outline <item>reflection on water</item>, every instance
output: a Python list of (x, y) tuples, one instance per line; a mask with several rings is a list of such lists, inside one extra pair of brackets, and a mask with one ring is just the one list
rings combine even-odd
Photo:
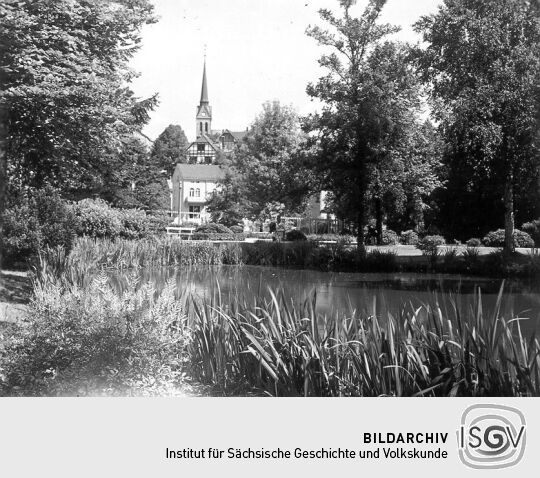
[[(249, 298), (255, 295), (268, 296), (268, 288), (280, 289), (295, 306), (300, 306), (307, 300), (316, 299), (316, 312), (329, 316), (348, 314), (353, 310), (372, 310), (374, 301), (380, 306), (398, 313), (404, 303), (411, 303), (415, 306), (433, 302), (437, 299), (444, 305), (449, 303), (448, 298), (457, 298), (462, 311), (472, 307), (475, 290), (480, 288), (484, 315), (491, 315), (502, 283), (501, 279), (494, 279), (449, 275), (411, 274), (341, 273), (285, 269), (251, 266), (209, 266), (179, 269), (171, 268), (139, 271), (141, 282), (154, 281), (158, 290), (170, 279), (176, 280), (179, 291), (190, 293), (202, 299), (212, 297), (219, 289), (224, 303), (236, 296)], [(520, 317), (529, 319), (522, 322), (523, 329), (528, 333), (535, 331), (540, 320), (540, 284), (517, 281), (505, 281), (502, 309), (505, 318)], [(127, 273), (111, 276), (114, 282), (120, 290), (127, 285)]]

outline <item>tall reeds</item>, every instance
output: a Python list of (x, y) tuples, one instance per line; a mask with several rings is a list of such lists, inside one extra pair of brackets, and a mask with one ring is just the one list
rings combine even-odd
[(456, 249), (449, 249), (440, 259), (437, 249), (428, 262), (419, 257), (401, 260), (394, 251), (384, 251), (374, 250), (360, 255), (356, 248), (344, 243), (322, 245), (308, 241), (286, 243), (276, 242), (234, 243), (203, 241), (182, 241), (173, 237), (155, 237), (141, 240), (79, 238), (68, 256), (60, 249), (47, 249), (41, 253), (40, 258), (45, 260), (49, 267), (59, 272), (63, 270), (70, 274), (84, 275), (91, 271), (106, 269), (124, 270), (134, 268), (152, 268), (169, 266), (218, 265), (253, 265), (343, 271), (374, 272), (396, 272), (401, 271), (480, 274), (498, 276), (540, 276), (540, 256), (537, 251), (526, 255), (520, 254), (510, 258), (497, 252), (483, 257), (471, 249), (459, 254)]
[(449, 297), (442, 303), (436, 302), (416, 308), (405, 303), (399, 311), (393, 312), (378, 304), (375, 299), (361, 311), (351, 310), (347, 316), (331, 318), (316, 316), (314, 302), (308, 301), (297, 309), (281, 294), (271, 293), (271, 301), (236, 300), (231, 304), (223, 305), (216, 296), (214, 303), (192, 304), (191, 322), (192, 340), (189, 347), (191, 370), (197, 379), (215, 386), (224, 394), (234, 394), (248, 390), (274, 396), (540, 396), (540, 348), (537, 338), (523, 336), (518, 319), (505, 320), (501, 314), (502, 288), (495, 308), (489, 316), (483, 311), (480, 290), (471, 309), (463, 310), (459, 304), (459, 297)]

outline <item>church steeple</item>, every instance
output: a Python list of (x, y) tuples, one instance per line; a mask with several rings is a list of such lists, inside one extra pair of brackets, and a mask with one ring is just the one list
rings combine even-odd
[(209, 103), (208, 96), (207, 78), (206, 75), (206, 57), (204, 61), (203, 72), (203, 76), (201, 94), (200, 105), (207, 104)]
[(196, 136), (198, 137), (204, 134), (210, 134), (211, 132), (212, 110), (209, 104), (208, 93), (206, 66), (206, 56), (205, 54), (203, 69), (203, 75), (201, 93), (200, 103), (197, 108), (196, 117)]

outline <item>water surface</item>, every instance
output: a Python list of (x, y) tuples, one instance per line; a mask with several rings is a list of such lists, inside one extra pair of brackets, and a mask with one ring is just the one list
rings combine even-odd
[[(482, 278), (465, 276), (405, 273), (347, 273), (298, 270), (253, 266), (202, 266), (187, 268), (166, 268), (154, 270), (143, 270), (139, 272), (141, 283), (153, 281), (159, 291), (170, 279), (175, 282), (180, 293), (189, 293), (201, 299), (211, 299), (219, 292), (225, 304), (237, 297), (250, 298), (256, 295), (270, 298), (268, 288), (282, 291), (288, 300), (298, 308), (307, 300), (313, 301), (317, 314), (335, 317), (350, 316), (352, 310), (360, 311), (389, 310), (397, 314), (404, 304), (412, 303), (414, 307), (438, 302), (442, 308), (451, 307), (451, 301), (456, 301), (463, 312), (473, 308), (475, 294), (480, 290), (484, 315), (491, 316), (503, 281), (499, 279)], [(528, 319), (520, 322), (528, 335), (540, 328), (540, 288), (538, 283), (505, 280), (503, 290), (502, 311), (505, 318), (517, 317)], [(127, 286), (129, 273), (113, 274), (113, 281), (120, 290)]]

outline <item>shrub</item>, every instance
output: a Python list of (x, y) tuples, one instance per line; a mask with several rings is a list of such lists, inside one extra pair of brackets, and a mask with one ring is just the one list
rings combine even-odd
[(241, 234), (245, 231), (244, 230), (243, 226), (238, 225), (234, 225), (230, 227), (230, 229), (233, 233), (237, 234)]
[(529, 222), (523, 224), (521, 230), (530, 235), (534, 242), (536, 247), (540, 247), (540, 219), (539, 219)]
[(75, 213), (78, 219), (78, 235), (96, 238), (115, 238), (119, 236), (122, 230), (122, 223), (118, 211), (110, 207), (108, 203), (101, 199), (85, 199), (76, 203), (75, 208)]
[(297, 229), (292, 229), (288, 231), (287, 231), (285, 235), (285, 239), (288, 241), (306, 241), (307, 239), (306, 235), (301, 231)]
[(480, 247), (482, 244), (481, 240), (477, 238), (470, 238), (466, 243), (467, 247)]
[(147, 213), (148, 231), (148, 235), (160, 235), (165, 234), (167, 226), (171, 223), (171, 219), (168, 214), (151, 213)]
[(438, 246), (445, 245), (446, 241), (445, 241), (444, 237), (437, 235), (431, 236), (426, 236), (417, 243), (416, 247), (422, 251), (424, 255), (436, 255), (438, 250)]
[[(505, 233), (504, 229), (498, 229), (498, 230), (489, 232), (483, 239), (482, 241), (485, 246), (492, 247), (503, 247), (505, 240)], [(530, 235), (525, 232), (515, 229), (514, 232), (514, 242), (517, 247), (525, 247), (527, 248), (534, 247), (534, 242)]]
[(117, 293), (104, 275), (100, 275), (84, 288), (72, 286), (68, 290), (49, 280), (37, 284), (28, 321), (14, 336), (4, 354), (0, 349), (0, 395), (102, 395), (161, 394), (180, 384), (189, 336), (181, 303), (175, 299), (176, 283), (170, 282), (160, 294), (156, 294), (154, 285), (149, 283), (136, 290), (135, 279), (125, 292)]
[(419, 236), (418, 235), (415, 231), (412, 230), (402, 231), (400, 238), (400, 242), (405, 245), (415, 245), (417, 244), (419, 240)]
[(399, 239), (397, 234), (395, 231), (388, 229), (382, 231), (382, 245), (395, 245), (399, 243)]
[(236, 233), (210, 233), (194, 232), (192, 236), (193, 240), (220, 241), (245, 241), (246, 235), (242, 233), (234, 234)]
[(120, 237), (128, 239), (139, 239), (148, 236), (150, 232), (149, 228), (150, 224), (145, 212), (137, 209), (127, 209), (118, 211), (119, 218), (121, 222), (121, 229), (119, 233)]
[(3, 254), (6, 265), (13, 265), (18, 262), (25, 262), (33, 259), (46, 247), (52, 247), (63, 246), (67, 252), (71, 249), (75, 236), (77, 222), (71, 205), (61, 198), (59, 194), (51, 188), (33, 191), (27, 196), (19, 199), (17, 204), (10, 207), (3, 214), (4, 227)]
[(374, 250), (362, 256), (363, 255), (357, 255), (357, 266), (360, 271), (386, 272), (395, 271), (397, 267), (396, 253), (389, 251)]
[(199, 233), (214, 234), (218, 233), (219, 234), (232, 234), (232, 230), (226, 226), (222, 224), (216, 223), (209, 223), (200, 225), (196, 228), (194, 232)]
[(42, 238), (39, 222), (37, 218), (32, 212), (28, 204), (22, 204), (6, 210), (3, 215), (4, 230), (3, 245), (3, 254), (4, 264), (10, 266), (18, 262), (22, 262), (26, 261), (37, 254), (41, 248)]

